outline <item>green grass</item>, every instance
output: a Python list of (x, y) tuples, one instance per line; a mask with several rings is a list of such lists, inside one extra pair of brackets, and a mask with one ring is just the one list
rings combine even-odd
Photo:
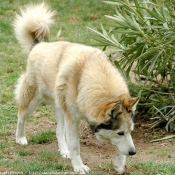
[[(70, 167), (66, 162), (61, 163), (57, 162), (58, 158), (58, 154), (55, 154), (51, 152), (47, 152), (41, 151), (37, 156), (33, 157), (28, 160), (26, 159), (24, 162), (23, 160), (18, 158), (14, 160), (10, 161), (11, 160), (7, 160), (3, 162), (0, 162), (0, 163), (5, 165), (10, 168), (11, 167), (13, 167), (13, 171), (19, 172), (23, 172), (25, 174), (30, 174), (30, 172), (36, 172), (34, 173), (45, 172), (60, 172), (69, 171)], [(24, 156), (23, 154), (19, 156)], [(24, 155), (27, 156), (26, 154)]]
[(99, 166), (100, 169), (105, 172), (110, 172), (111, 169), (113, 169), (113, 162), (111, 161), (112, 162), (100, 165)]
[(54, 140), (56, 139), (56, 133), (50, 130), (48, 131), (44, 131), (40, 133), (37, 133), (33, 135), (32, 136), (30, 140), (30, 143), (33, 144), (41, 144), (50, 143)]
[(9, 142), (6, 141), (2, 142), (1, 140), (0, 145), (0, 151), (6, 148), (9, 148), (14, 146), (16, 144), (12, 141), (7, 141)]
[(144, 163), (135, 164), (132, 169), (132, 173), (131, 171), (130, 175), (151, 175), (149, 174), (154, 175), (173, 175), (175, 171), (175, 166), (172, 162), (172, 164), (166, 163), (160, 163), (162, 164), (151, 162), (142, 162)]
[(20, 156), (27, 156), (32, 154), (29, 150), (22, 148), (16, 151)]

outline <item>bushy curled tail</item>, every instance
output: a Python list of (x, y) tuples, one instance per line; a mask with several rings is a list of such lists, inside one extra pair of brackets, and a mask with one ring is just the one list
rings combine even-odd
[(46, 6), (44, 2), (40, 4), (35, 4), (29, 5), (20, 10), (20, 14), (17, 14), (15, 20), (13, 24), (14, 28), (15, 35), (23, 50), (26, 54), (28, 54), (34, 45), (39, 42), (43, 39), (47, 39), (50, 33), (49, 27), (54, 22), (53, 18), (55, 14), (55, 12), (51, 10), (48, 6)]

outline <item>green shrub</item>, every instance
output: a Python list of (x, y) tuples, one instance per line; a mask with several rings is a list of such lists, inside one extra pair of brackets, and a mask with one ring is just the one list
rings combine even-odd
[[(174, 1), (168, 1), (165, 3), (158, 2), (155, 0), (115, 0), (111, 1), (103, 1), (107, 4), (115, 7), (113, 16), (106, 15), (106, 17), (110, 19), (109, 28), (105, 29), (102, 24), (100, 29), (96, 30), (90, 28), (93, 33), (93, 38), (97, 41), (99, 46), (103, 46), (107, 53), (109, 53), (110, 58), (121, 71), (126, 78), (130, 87), (132, 95), (141, 97), (139, 108), (142, 114), (151, 113), (152, 119), (155, 119), (153, 126), (155, 126), (162, 122), (166, 122), (166, 127), (167, 131), (175, 131), (175, 11), (174, 13), (175, 5)], [(130, 77), (131, 72), (133, 72), (135, 77), (134, 82)]]

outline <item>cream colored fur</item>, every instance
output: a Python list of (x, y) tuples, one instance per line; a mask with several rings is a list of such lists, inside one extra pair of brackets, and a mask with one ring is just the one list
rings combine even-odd
[(46, 38), (48, 37), (50, 32), (49, 27), (49, 26), (53, 24), (54, 20), (53, 19), (54, 14), (55, 16), (55, 12), (50, 10), (50, 8), (45, 5), (47, 4), (44, 3), (40, 3), (42, 4), (29, 5), (19, 11), (22, 13), (16, 15), (16, 18), (13, 24), (16, 37), (21, 45), (23, 49), (24, 52), (28, 54), (34, 45), (34, 40), (32, 39), (36, 39), (40, 41), (41, 39)]
[[(27, 140), (25, 134), (25, 120), (36, 108), (43, 98), (54, 107), (57, 121), (57, 128), (56, 132), (58, 141), (59, 151), (64, 158), (70, 158), (74, 171), (83, 175), (90, 170), (82, 161), (80, 155), (80, 151), (78, 129), (78, 124), (81, 119), (85, 118), (98, 138), (102, 138), (108, 140), (116, 146), (118, 146), (119, 152), (114, 162), (115, 169), (120, 172), (124, 170), (126, 155), (132, 153), (131, 155), (135, 154), (135, 150), (130, 133), (133, 129), (133, 122), (131, 118), (131, 111), (134, 112), (139, 98), (130, 98), (129, 91), (126, 82), (119, 72), (111, 63), (105, 54), (101, 50), (91, 47), (79, 44), (62, 41), (48, 43), (44, 42), (40, 42), (42, 39), (47, 38), (50, 32), (49, 27), (53, 22), (52, 18), (54, 14), (44, 3), (37, 5), (31, 5), (24, 8), (14, 21), (14, 26), (15, 34), (24, 51), (28, 54), (28, 59), (26, 72), (19, 78), (16, 88), (15, 94), (18, 105), (18, 120), (16, 134), (16, 143), (23, 145), (27, 145)], [(105, 129), (109, 122), (114, 120), (116, 124), (117, 128), (113, 130)], [(112, 109), (116, 110), (116, 119), (111, 118)], [(118, 132), (124, 132), (125, 136), (119, 136)], [(113, 122), (109, 126), (113, 127)], [(122, 148), (123, 143), (125, 146)]]

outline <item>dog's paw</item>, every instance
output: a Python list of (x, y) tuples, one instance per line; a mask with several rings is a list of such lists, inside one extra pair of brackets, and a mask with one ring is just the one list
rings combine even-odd
[(74, 168), (74, 172), (79, 174), (82, 175), (83, 175), (89, 172), (90, 170), (88, 166), (84, 165), (79, 165), (81, 166), (75, 166)]
[(70, 155), (68, 150), (64, 151), (60, 151), (60, 153), (62, 157), (62, 158), (69, 159), (70, 159)]
[(26, 137), (17, 137), (16, 139), (16, 143), (22, 145), (27, 145), (28, 143)]
[(114, 169), (120, 174), (122, 174), (124, 171), (124, 167), (116, 166), (114, 166)]

